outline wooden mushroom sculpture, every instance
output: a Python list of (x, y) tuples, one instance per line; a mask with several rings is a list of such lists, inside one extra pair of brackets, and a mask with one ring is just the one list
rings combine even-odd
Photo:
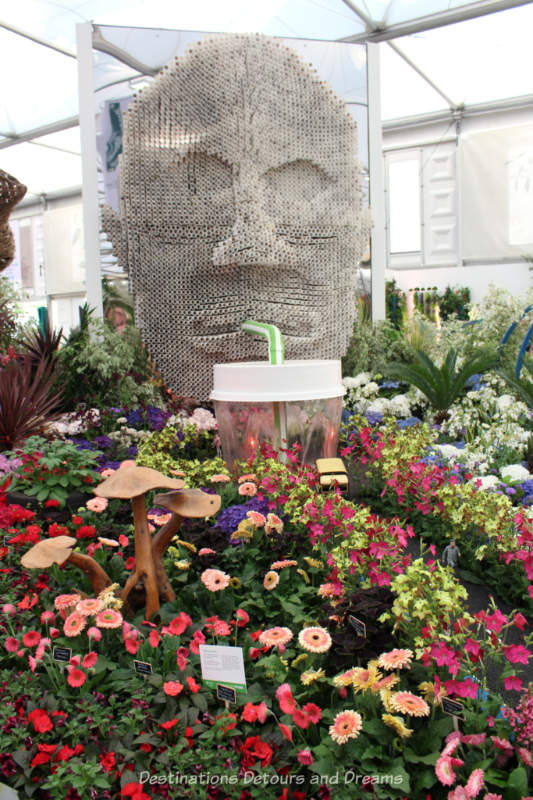
[(130, 499), (132, 503), (135, 544), (135, 566), (121, 593), (121, 599), (125, 605), (130, 593), (137, 583), (142, 583), (145, 590), (146, 600), (145, 616), (147, 620), (160, 609), (158, 584), (152, 551), (152, 544), (148, 524), (145, 495), (149, 491), (156, 489), (180, 489), (184, 487), (184, 480), (168, 478), (154, 469), (136, 466), (119, 468), (115, 473), (92, 490), (100, 497), (110, 498)]
[(163, 556), (173, 537), (179, 529), (184, 518), (206, 518), (218, 512), (221, 504), (220, 495), (208, 493), (198, 489), (182, 489), (154, 496), (154, 505), (162, 506), (172, 513), (171, 517), (152, 538), (152, 554), (161, 598), (166, 602), (175, 600), (175, 594), (171, 586), (163, 564)]
[(77, 544), (77, 539), (67, 536), (59, 536), (38, 541), (33, 547), (22, 556), (21, 563), (26, 569), (44, 569), (55, 564), (62, 565), (68, 562), (79, 568), (89, 577), (95, 596), (108, 586), (111, 585), (111, 581), (106, 573), (98, 563), (91, 557), (72, 551), (72, 547)]

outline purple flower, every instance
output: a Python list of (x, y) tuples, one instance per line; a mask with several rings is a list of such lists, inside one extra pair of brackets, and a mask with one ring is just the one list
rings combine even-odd
[(245, 519), (248, 511), (253, 510), (258, 512), (266, 516), (268, 513), (268, 504), (266, 500), (261, 500), (255, 497), (242, 504), (234, 505), (220, 511), (216, 520), (216, 526), (229, 536), (237, 529), (240, 522)]

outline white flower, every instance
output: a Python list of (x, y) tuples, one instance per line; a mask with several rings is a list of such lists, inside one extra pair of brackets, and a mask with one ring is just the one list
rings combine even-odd
[(212, 413), (206, 409), (200, 408), (196, 408), (188, 421), (191, 422), (196, 426), (197, 430), (214, 430), (217, 426), (216, 419)]
[(509, 394), (505, 394), (497, 398), (496, 403), (497, 408), (500, 412), (504, 412), (517, 401)]
[(400, 394), (391, 398), (389, 402), (389, 412), (397, 417), (406, 418), (411, 416), (411, 412), (409, 398), (404, 394)]
[(480, 482), (479, 488), (485, 490), (494, 488), (499, 485), (500, 485), (501, 481), (494, 475), (485, 475), (481, 476), (475, 476), (468, 482), (476, 486)]
[(375, 398), (366, 408), (365, 414), (370, 413), (376, 414), (377, 413), (382, 414), (386, 414), (389, 410), (389, 401), (385, 398)]
[(463, 459), (464, 451), (452, 445), (443, 444), (434, 445), (434, 449), (439, 451), (443, 458), (454, 461), (458, 459), (461, 460)]
[(503, 478), (509, 480), (513, 483), (518, 482), (522, 482), (531, 478), (529, 471), (520, 464), (513, 464), (501, 468), (500, 473)]

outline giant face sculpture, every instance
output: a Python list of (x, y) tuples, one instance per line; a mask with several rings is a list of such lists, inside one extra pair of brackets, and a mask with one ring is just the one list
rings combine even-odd
[(126, 114), (120, 184), (123, 235), (138, 326), (146, 346), (170, 388), (176, 393), (206, 399), (212, 387), (213, 363), (267, 358), (265, 342), (240, 331), (245, 318), (276, 324), (284, 334), (286, 358), (338, 358), (344, 353), (353, 327), (355, 271), (365, 242), (355, 124), (341, 101), (293, 51), (273, 40), (261, 36), (228, 35), (205, 40), (161, 72), (150, 88), (135, 99)]

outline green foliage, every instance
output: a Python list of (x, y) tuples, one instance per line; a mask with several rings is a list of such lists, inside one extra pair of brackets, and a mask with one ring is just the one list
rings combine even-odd
[(496, 352), (487, 348), (481, 348), (467, 360), (463, 363), (462, 367), (457, 368), (457, 353), (452, 347), (448, 352), (441, 367), (437, 367), (433, 360), (424, 352), (420, 350), (415, 351), (415, 362), (410, 365), (399, 363), (393, 363), (386, 366), (384, 372), (387, 376), (416, 386), (428, 399), (433, 408), (440, 412), (446, 411), (464, 390), (467, 381), (472, 375), (484, 372), (496, 365), (498, 357)]
[(96, 471), (98, 451), (86, 450), (78, 450), (74, 444), (68, 441), (56, 440), (49, 442), (38, 436), (32, 436), (26, 440), (24, 448), (16, 454), (22, 457), (22, 465), (12, 473), (11, 491), (19, 491), (36, 498), (40, 502), (44, 502), (48, 499), (56, 499), (63, 505), (67, 496), (73, 492), (90, 492), (100, 479)]
[(467, 320), (471, 297), (470, 289), (467, 287), (453, 287), (447, 286), (443, 294), (438, 296), (438, 300), (441, 318), (445, 322), (451, 315), (455, 314), (457, 319), (463, 320)]
[[(166, 475), (170, 475), (170, 470), (185, 470), (189, 476), (192, 471), (207, 478), (214, 474), (221, 473), (228, 474), (225, 464), (221, 459), (215, 458), (216, 452), (213, 442), (214, 435), (212, 431), (199, 430), (192, 422), (184, 425), (181, 430), (178, 426), (168, 425), (160, 432), (156, 431), (145, 437), (140, 444), (136, 461), (138, 465), (153, 468)], [(188, 460), (188, 455), (194, 452), (196, 457), (193, 462)]]
[(373, 373), (382, 372), (386, 364), (390, 359), (408, 362), (412, 357), (412, 350), (402, 333), (397, 330), (389, 321), (381, 321), (374, 324), (359, 311), (355, 318), (352, 336), (346, 353), (342, 360), (342, 367), (343, 375), (353, 376), (361, 372), (369, 371)]
[(108, 406), (118, 406), (161, 405), (161, 393), (157, 385), (153, 367), (149, 360), (136, 329), (132, 326), (127, 326), (122, 333), (118, 333), (108, 324), (92, 318), (92, 312), (85, 309), (81, 315), (81, 326), (72, 332), (60, 351), (58, 359), (61, 375), (60, 379), (64, 390), (63, 410), (74, 410), (79, 403), (101, 408)]
[(22, 322), (22, 298), (15, 288), (11, 280), (4, 276), (0, 276), (0, 353), (5, 353), (10, 345), (14, 345), (16, 341), (24, 331), (24, 326)]
[(386, 281), (385, 289), (386, 291), (386, 316), (392, 326), (398, 330), (402, 330), (404, 323), (404, 316), (406, 308), (406, 303), (405, 294), (397, 287), (394, 279), (391, 281)]

